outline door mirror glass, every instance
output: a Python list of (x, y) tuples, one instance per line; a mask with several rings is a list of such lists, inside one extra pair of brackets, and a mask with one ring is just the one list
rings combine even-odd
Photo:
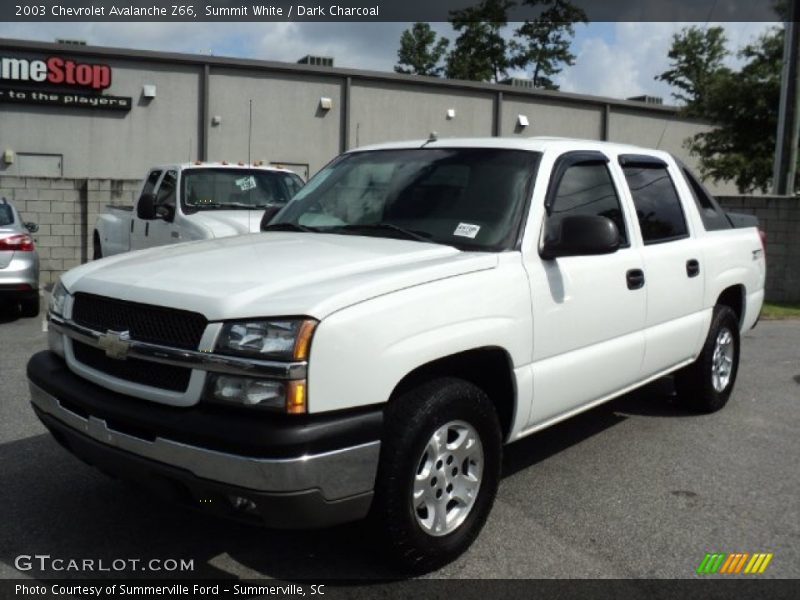
[(137, 217), (144, 220), (152, 220), (157, 218), (155, 206), (155, 196), (151, 193), (145, 193), (141, 195), (137, 204)]
[(35, 233), (39, 230), (39, 226), (37, 223), (31, 222), (27, 222), (25, 223), (24, 224), (25, 228), (31, 233)]
[(560, 257), (572, 256), (610, 254), (616, 251), (620, 246), (620, 237), (618, 229), (615, 223), (607, 217), (592, 215), (567, 215), (557, 222), (554, 229), (547, 232), (541, 252), (542, 259), (550, 260)]

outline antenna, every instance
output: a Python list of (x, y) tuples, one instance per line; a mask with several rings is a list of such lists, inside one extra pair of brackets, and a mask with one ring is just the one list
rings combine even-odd
[[(249, 99), (249, 114), (248, 137), (248, 167), (252, 168), (251, 152), (252, 144), (252, 107), (253, 103), (252, 99)], [(248, 184), (247, 203), (249, 205), (248, 214), (248, 232), (252, 230), (252, 207), (253, 209), (252, 200), (252, 186)], [(249, 176), (255, 184), (255, 175), (251, 172)]]
[(248, 166), (252, 166), (251, 158), (252, 138), (252, 106), (253, 102), (251, 98), (249, 101), (249, 116), (248, 139)]
[(187, 162), (192, 162), (192, 139), (190, 136), (188, 142)]

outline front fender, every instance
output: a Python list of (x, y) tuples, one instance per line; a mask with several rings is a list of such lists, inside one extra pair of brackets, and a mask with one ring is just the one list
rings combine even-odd
[(432, 361), (464, 351), (491, 346), (503, 349), (510, 357), (515, 368), (530, 363), (532, 333), (529, 288), (521, 264), (507, 264), (497, 268), (448, 278), (391, 293), (344, 309), (322, 320), (313, 338), (309, 363), (309, 409), (312, 413), (386, 402), (399, 382), (410, 372)]

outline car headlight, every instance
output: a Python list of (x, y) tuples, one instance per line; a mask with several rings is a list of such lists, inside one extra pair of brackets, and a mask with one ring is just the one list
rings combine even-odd
[(216, 346), (217, 353), (265, 359), (290, 360), (307, 360), (311, 341), (317, 321), (309, 319), (277, 319), (271, 320), (238, 321), (225, 323), (220, 333)]
[(66, 289), (63, 285), (60, 280), (59, 280), (52, 290), (49, 301), (48, 311), (59, 316), (63, 316), (63, 312), (64, 306), (68, 293)]

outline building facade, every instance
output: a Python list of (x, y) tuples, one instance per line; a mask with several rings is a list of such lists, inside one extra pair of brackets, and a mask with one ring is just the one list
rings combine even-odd
[(434, 130), (440, 137), (549, 135), (625, 142), (664, 149), (693, 164), (684, 147), (684, 140), (708, 126), (679, 116), (676, 107), (532, 89), (512, 84), (487, 84), (344, 69), (324, 66), (8, 40), (0, 41), (0, 176), (131, 179), (141, 177), (150, 165), (187, 160), (258, 160), (285, 165), (307, 178), (341, 151), (370, 143), (425, 138)]

